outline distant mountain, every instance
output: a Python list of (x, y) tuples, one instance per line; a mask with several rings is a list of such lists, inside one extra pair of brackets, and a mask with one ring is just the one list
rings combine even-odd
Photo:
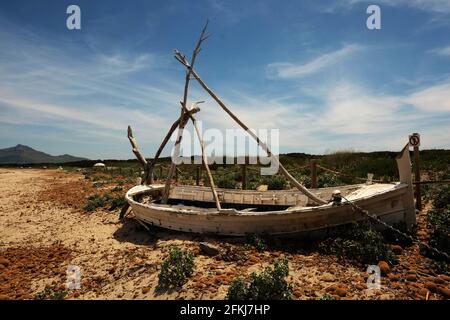
[(66, 154), (57, 156), (53, 156), (40, 151), (35, 150), (25, 145), (19, 144), (14, 147), (0, 149), (0, 164), (23, 164), (46, 163), (56, 163), (73, 162), (77, 161), (88, 160), (85, 158), (77, 157)]

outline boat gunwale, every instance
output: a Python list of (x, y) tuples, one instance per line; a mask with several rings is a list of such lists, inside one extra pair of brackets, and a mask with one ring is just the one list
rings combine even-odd
[[(159, 210), (159, 211), (176, 214), (197, 215), (223, 216), (227, 215), (240, 216), (255, 216), (278, 215), (283, 215), (315, 212), (314, 213), (324, 212), (328, 209), (333, 207), (331, 202), (323, 205), (306, 207), (304, 206), (293, 206), (283, 210), (265, 211), (246, 211), (234, 209), (234, 208), (218, 210), (213, 208), (209, 209), (196, 211), (196, 210), (171, 207), (161, 204), (149, 203), (151, 204), (145, 204), (135, 201), (132, 197), (139, 195), (143, 195), (154, 190), (165, 186), (157, 183), (152, 185), (139, 185), (129, 189), (125, 196), (126, 199), (131, 206), (135, 205), (145, 209)], [(391, 182), (392, 188), (377, 191), (371, 194), (356, 198), (351, 199), (352, 203), (364, 202), (368, 200), (376, 200), (378, 201), (381, 196), (390, 194), (394, 192), (399, 192), (404, 191), (409, 187), (408, 184), (398, 182), (393, 185)], [(343, 204), (350, 204), (345, 200), (343, 200)], [(221, 189), (224, 190), (233, 190), (231, 189)], [(378, 186), (382, 184), (374, 184)]]

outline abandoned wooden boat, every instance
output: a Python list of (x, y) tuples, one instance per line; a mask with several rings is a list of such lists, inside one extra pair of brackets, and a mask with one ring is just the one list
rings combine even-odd
[[(261, 233), (281, 235), (313, 231), (337, 226), (372, 217), (376, 217), (390, 224), (402, 221), (410, 228), (415, 222), (415, 213), (412, 189), (411, 170), (408, 146), (405, 146), (397, 159), (400, 181), (396, 183), (374, 183), (340, 186), (340, 192), (334, 192), (334, 188), (308, 189), (295, 179), (279, 161), (266, 144), (235, 115), (202, 80), (193, 67), (202, 42), (207, 38), (205, 25), (189, 62), (179, 51), (175, 50), (175, 58), (187, 68), (180, 118), (174, 123), (165, 137), (155, 156), (151, 161), (147, 161), (140, 150), (129, 126), (128, 137), (132, 146), (132, 150), (143, 167), (144, 171), (141, 184), (130, 189), (126, 194), (126, 199), (133, 211), (136, 219), (149, 224), (169, 229), (190, 232), (240, 236), (251, 233)], [(194, 78), (200, 85), (232, 119), (248, 133), (277, 165), (280, 173), (297, 189), (276, 191), (261, 191), (221, 189), (216, 188), (209, 168), (202, 138), (193, 115), (200, 111), (195, 102), (189, 110), (187, 102), (189, 83)], [(174, 155), (178, 156), (184, 127), (191, 119), (200, 143), (203, 163), (208, 177), (210, 187), (190, 186), (172, 186), (172, 180), (177, 166), (173, 161), (165, 184), (154, 184), (152, 172), (156, 162), (172, 134), (178, 129)], [(365, 212), (354, 208), (362, 208)]]
[[(223, 235), (241, 236), (249, 233), (284, 234), (300, 233), (342, 225), (368, 218), (365, 214), (354, 210), (347, 200), (363, 208), (373, 215), (390, 224), (402, 221), (410, 225), (415, 224), (415, 213), (409, 167), (409, 153), (406, 148), (403, 152), (403, 157), (398, 158), (400, 168), (402, 162), (407, 165), (402, 168), (407, 170), (401, 182), (389, 184), (363, 184), (342, 186), (338, 187), (345, 198), (339, 206), (330, 201), (326, 204), (315, 206), (311, 205), (309, 199), (304, 194), (297, 190), (258, 191), (246, 190), (216, 189), (222, 204), (222, 210), (217, 210), (214, 206), (214, 199), (210, 187), (186, 186), (173, 186), (168, 204), (161, 204), (161, 198), (165, 187), (163, 184), (139, 185), (134, 187), (127, 192), (126, 199), (131, 206), (136, 218), (148, 224), (174, 230), (202, 233), (213, 233)], [(311, 189), (317, 196), (325, 200), (330, 200), (334, 188)]]

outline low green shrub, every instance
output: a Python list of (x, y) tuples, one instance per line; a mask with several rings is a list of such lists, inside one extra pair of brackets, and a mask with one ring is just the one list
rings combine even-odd
[(396, 263), (396, 257), (393, 253), (389, 245), (386, 244), (382, 234), (373, 228), (372, 224), (366, 221), (365, 222), (355, 223), (348, 227), (344, 228), (339, 231), (339, 235), (335, 238), (330, 238), (322, 243), (320, 246), (323, 251), (334, 254), (341, 258), (347, 258), (366, 265), (376, 264), (381, 260), (388, 261), (392, 263)]
[(159, 281), (158, 285), (159, 289), (166, 289), (174, 287), (179, 287), (183, 285), (192, 274), (194, 269), (194, 257), (193, 253), (188, 251), (184, 251), (176, 247), (170, 250), (169, 257), (162, 263), (161, 270), (159, 276)]
[(53, 289), (46, 287), (45, 289), (35, 294), (34, 299), (37, 300), (64, 300), (67, 294), (67, 291), (62, 290), (54, 291)]
[(264, 240), (261, 235), (255, 234), (251, 234), (247, 235), (247, 243), (254, 247), (259, 251), (261, 252), (265, 250), (266, 248), (266, 244)]
[(437, 192), (434, 195), (432, 199), (433, 203), (433, 207), (439, 209), (447, 208), (450, 204), (450, 186), (444, 186), (439, 188), (438, 188)]
[(339, 178), (332, 174), (328, 173), (320, 173), (322, 174), (318, 175), (317, 184), (319, 188), (326, 187), (330, 187), (342, 185), (343, 183)]
[[(439, 187), (432, 197), (433, 208), (427, 213), (427, 225), (430, 230), (430, 235), (428, 241), (429, 245), (437, 249), (450, 255), (450, 186)], [(425, 255), (437, 260), (446, 259), (445, 256), (436, 253), (422, 246), (422, 253)]]
[(84, 208), (85, 211), (90, 212), (91, 212), (98, 208), (103, 207), (105, 206), (110, 199), (109, 195), (105, 194), (105, 195), (94, 194), (88, 198), (88, 201)]
[(248, 284), (239, 278), (234, 279), (228, 290), (227, 299), (232, 300), (286, 300), (292, 298), (292, 287), (285, 279), (289, 273), (288, 259), (284, 259), (282, 260), (275, 260), (273, 267), (271, 266), (267, 267), (259, 274), (253, 272), (250, 277), (250, 280)]
[(265, 185), (266, 184), (268, 186), (268, 190), (284, 190), (286, 187), (287, 183), (285, 178), (279, 175), (272, 175), (274, 176), (266, 177), (263, 180)]
[(450, 225), (450, 205), (447, 205), (449, 206), (443, 208), (439, 208), (435, 207), (430, 210), (427, 215), (427, 224), (428, 228), (433, 230), (440, 229), (449, 229)]
[(110, 202), (110, 209), (108, 210), (113, 210), (117, 208), (122, 208), (127, 202), (127, 201), (123, 195), (121, 194), (118, 195), (110, 199), (109, 204)]
[(242, 279), (238, 277), (233, 280), (228, 288), (227, 299), (232, 300), (246, 300), (248, 295), (248, 292), (247, 285)]
[(216, 183), (219, 188), (231, 189), (235, 189), (237, 185), (237, 183), (234, 179), (234, 176), (230, 174), (223, 174), (225, 175), (220, 175), (216, 178), (214, 179)]
[[(389, 243), (393, 243), (401, 245), (403, 247), (408, 247), (412, 245), (413, 241), (408, 237), (406, 237), (400, 234), (399, 233), (389, 229), (385, 229), (382, 233), (384, 237)], [(416, 238), (416, 231), (417, 227), (415, 225), (410, 231), (408, 228), (405, 222), (399, 222), (393, 224), (392, 227), (410, 236), (414, 239)]]
[(328, 294), (325, 294), (320, 297), (319, 298), (318, 300), (336, 300), (334, 297)]

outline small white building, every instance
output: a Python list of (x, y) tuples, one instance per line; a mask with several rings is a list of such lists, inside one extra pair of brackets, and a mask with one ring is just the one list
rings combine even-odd
[(93, 166), (94, 169), (105, 169), (106, 167), (107, 166), (103, 163), (95, 163)]

